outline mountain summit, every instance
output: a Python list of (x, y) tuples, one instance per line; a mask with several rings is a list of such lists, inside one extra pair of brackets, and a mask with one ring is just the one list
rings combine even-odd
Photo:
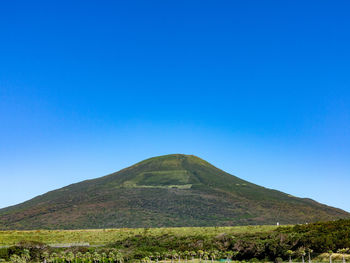
[(220, 226), (258, 224), (293, 224), (350, 217), (350, 213), (318, 203), (310, 199), (298, 198), (278, 191), (265, 188), (251, 183), (229, 174), (215, 167), (209, 163), (193, 155), (173, 154), (148, 159), (115, 173), (103, 177), (74, 184), (47, 193), (20, 204), (0, 210), (0, 229), (66, 229), (132, 227), (206, 226)]

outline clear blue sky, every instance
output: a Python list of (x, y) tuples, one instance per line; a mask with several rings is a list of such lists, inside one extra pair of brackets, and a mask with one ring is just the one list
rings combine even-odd
[(194, 154), (233, 174), (255, 183), (302, 197), (310, 197), (318, 201), (350, 211), (350, 42), (350, 1), (249, 1), (180, 1), (34, 1), (13, 1), (1, 1), (0, 9), (0, 207), (11, 205), (68, 184), (105, 175), (152, 156), (174, 153)]

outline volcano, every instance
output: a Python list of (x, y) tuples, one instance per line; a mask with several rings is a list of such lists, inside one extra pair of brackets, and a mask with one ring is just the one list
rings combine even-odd
[(348, 218), (350, 214), (342, 210), (328, 206), (306, 198), (299, 198), (276, 190), (268, 189), (246, 181), (225, 172), (196, 156), (180, 154), (174, 154), (151, 158), (119, 171), (96, 179), (83, 181), (43, 194), (23, 203), (0, 210), (0, 229), (76, 229), (99, 228), (207, 226), (222, 226), (268, 224), (291, 224)]

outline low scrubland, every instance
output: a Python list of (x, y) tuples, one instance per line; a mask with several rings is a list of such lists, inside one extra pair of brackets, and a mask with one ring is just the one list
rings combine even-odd
[(345, 248), (350, 247), (350, 220), (337, 220), (339, 221), (323, 222), (310, 224), (287, 226), (204, 227), (170, 228), (109, 229), (85, 230), (64, 230), (8, 231), (0, 231), (0, 258), (4, 261), (14, 261), (18, 260), (38, 262), (43, 260), (54, 262), (136, 262), (165, 261), (188, 262), (192, 260), (207, 261), (227, 260), (242, 261), (273, 261), (277, 262), (290, 260), (299, 261), (311, 259), (318, 261), (338, 261), (347, 260), (349, 251)]

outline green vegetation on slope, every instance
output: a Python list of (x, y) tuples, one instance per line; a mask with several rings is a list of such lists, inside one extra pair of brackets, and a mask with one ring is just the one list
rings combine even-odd
[(151, 158), (115, 173), (99, 178), (78, 183), (50, 192), (18, 205), (0, 210), (0, 229), (69, 229), (141, 227), (217, 226), (250, 225), (280, 224), (290, 224), (339, 219), (349, 217), (349, 213), (341, 210), (323, 205), (308, 199), (297, 198), (281, 192), (261, 187), (224, 172), (198, 157), (187, 155), (176, 154)]

